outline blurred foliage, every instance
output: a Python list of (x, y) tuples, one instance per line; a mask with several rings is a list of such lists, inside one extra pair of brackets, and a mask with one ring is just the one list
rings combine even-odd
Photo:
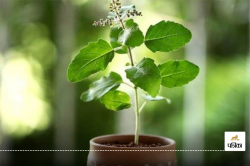
[[(249, 89), (249, 73), (247, 73), (248, 33), (248, 0), (211, 0), (205, 2), (205, 17), (207, 38), (207, 53), (206, 100), (205, 127), (205, 149), (224, 149), (224, 131), (245, 131), (245, 112), (247, 108), (247, 93)], [(20, 138), (11, 137), (12, 149), (54, 149), (54, 96), (55, 92), (54, 81), (55, 66), (59, 57), (56, 42), (57, 35), (56, 28), (58, 24), (58, 4), (69, 2), (65, 0), (47, 1), (25, 0), (5, 0), (8, 4), (6, 9), (7, 15), (0, 11), (0, 31), (5, 23), (8, 27), (8, 54), (15, 52), (15, 58), (9, 56), (0, 49), (0, 63), (13, 63), (16, 58), (21, 60), (29, 70), (29, 79), (20, 73), (20, 79), (26, 79), (32, 99), (37, 99), (46, 105), (42, 110), (42, 116), (38, 117), (36, 108), (32, 108), (34, 116), (41, 120), (48, 120), (47, 124), (42, 128), (36, 127), (32, 128), (28, 127), (29, 119), (25, 119), (23, 124), (28, 132), (22, 133)], [(148, 103), (142, 113), (143, 119), (143, 133), (161, 135), (172, 138), (178, 143), (176, 149), (182, 149), (183, 111), (183, 88), (170, 89), (162, 87), (161, 95), (171, 99), (172, 103), (168, 104), (164, 101)], [(77, 85), (76, 102), (76, 149), (89, 149), (89, 140), (95, 136), (115, 133), (116, 123), (115, 125), (116, 113), (108, 110), (98, 102), (83, 103), (79, 98), (82, 92), (88, 89), (90, 82), (97, 79), (101, 75), (97, 74)], [(72, 0), (75, 22), (74, 28), (75, 32), (74, 41), (75, 45), (73, 55), (90, 41), (95, 41), (99, 38), (108, 39), (108, 27), (92, 27), (92, 22), (106, 16), (107, 12), (108, 1), (92, 0)], [(191, 11), (187, 8), (186, 1), (149, 1), (130, 1), (123, 2), (129, 4), (133, 2), (145, 17), (136, 19), (141, 26), (141, 30), (145, 33), (150, 24), (156, 23), (162, 19), (188, 23), (188, 17)], [(205, 152), (205, 165), (221, 164), (229, 166), (238, 165), (243, 165), (243, 152)], [(43, 165), (54, 162), (52, 153), (12, 153), (12, 164), (22, 163), (26, 165), (35, 164)], [(184, 49), (171, 53), (158, 53), (156, 63), (173, 58), (184, 58)], [(127, 56), (121, 56), (115, 57), (113, 64), (105, 73), (111, 70), (118, 72), (122, 72), (121, 66), (125, 66)], [(135, 59), (152, 56), (151, 52), (144, 47), (140, 49), (134, 49)], [(85, 165), (87, 153), (76, 153), (76, 165)], [(13, 66), (14, 74), (21, 70), (22, 66)], [(8, 88), (15, 87), (15, 81), (11, 84), (7, 83)], [(39, 94), (35, 92), (31, 84), (39, 89)], [(181, 162), (182, 153), (176, 155)], [(32, 100), (26, 106), (32, 105)], [(7, 89), (6, 92), (11, 92)]]
[[(213, 60), (208, 61), (208, 68), (213, 69), (208, 71), (206, 80), (209, 84), (206, 85), (206, 98), (205, 137), (205, 149), (224, 149), (224, 137), (222, 137), (225, 131), (246, 131), (245, 124), (246, 119), (247, 103), (248, 105), (247, 98), (249, 90), (249, 75), (246, 71), (247, 67), (246, 64), (247, 58), (233, 58), (230, 60), (224, 60), (223, 65)], [(230, 153), (226, 152), (227, 153), (206, 154), (206, 162), (212, 164), (213, 164), (215, 159), (221, 164), (232, 165), (238, 165), (243, 164), (244, 158), (244, 152), (235, 153), (235, 152)], [(212, 143), (213, 140), (216, 140), (216, 143)]]
[(219, 55), (222, 58), (228, 58), (229, 56), (233, 58), (236, 55), (246, 56), (248, 49), (248, 45), (242, 43), (248, 43), (247, 33), (248, 31), (248, 18), (246, 13), (248, 12), (248, 2), (244, 0), (243, 1), (235, 0), (231, 0), (227, 1), (215, 1), (212, 3), (210, 3), (209, 11), (207, 12), (212, 13), (207, 20), (207, 34), (212, 34), (208, 36), (208, 43), (209, 41), (208, 49), (208, 53), (217, 56)]

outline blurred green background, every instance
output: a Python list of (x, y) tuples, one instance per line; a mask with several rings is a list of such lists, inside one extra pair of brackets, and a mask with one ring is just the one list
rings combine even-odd
[[(91, 82), (99, 78), (110, 71), (116, 71), (125, 77), (124, 72), (127, 55), (117, 55), (106, 71), (94, 75), (82, 82), (77, 84), (68, 83), (66, 76), (67, 66), (80, 49), (85, 46), (88, 42), (95, 41), (99, 38), (109, 39), (109, 27), (92, 27), (93, 21), (107, 16), (109, 0), (0, 0), (0, 72), (1, 76), (0, 85), (0, 123), (1, 127), (0, 144), (2, 150), (64, 150), (89, 150), (89, 139), (101, 135), (119, 133), (133, 133), (134, 127), (134, 119), (132, 110), (124, 110), (118, 113), (107, 110), (97, 101), (89, 103), (83, 103), (79, 98), (82, 92), (86, 90)], [(136, 17), (135, 21), (139, 23), (140, 27), (144, 33), (151, 24), (155, 24), (164, 19), (182, 23), (192, 31), (193, 39), (186, 47), (174, 52), (153, 54), (143, 46), (133, 50), (137, 62), (143, 57), (154, 57), (157, 63), (171, 59), (188, 59), (200, 66), (201, 72), (198, 79), (186, 86), (173, 89), (162, 88), (160, 95), (168, 97), (172, 100), (171, 104), (161, 101), (147, 104), (142, 114), (142, 133), (166, 136), (176, 140), (176, 149), (224, 150), (224, 131), (249, 131), (249, 74), (250, 68), (249, 53), (249, 0), (174, 0), (140, 0), (136, 1), (128, 0), (121, 0), (124, 5), (135, 4), (138, 10), (143, 13), (143, 17)], [(73, 165), (86, 165), (86, 161), (88, 152), (0, 152), (0, 165), (54, 165), (67, 162)], [(220, 152), (176, 152), (179, 166), (185, 166), (190, 160), (190, 154), (199, 157), (199, 162), (206, 166), (215, 165), (240, 166), (249, 163), (250, 154), (246, 152)], [(246, 142), (249, 148), (249, 136)], [(130, 91), (122, 87), (126, 91)]]

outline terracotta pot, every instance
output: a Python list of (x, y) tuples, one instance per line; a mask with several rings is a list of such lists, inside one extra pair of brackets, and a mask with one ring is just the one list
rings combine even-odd
[(111, 143), (118, 141), (122, 143), (126, 143), (133, 142), (134, 138), (134, 135), (105, 135), (107, 136), (102, 136), (94, 138), (90, 141), (90, 151), (88, 157), (87, 166), (176, 166), (177, 163), (175, 151), (175, 141), (171, 139), (163, 137), (148, 135), (140, 135), (139, 142), (147, 144), (156, 143), (160, 143), (165, 146), (155, 147), (114, 147), (102, 145), (102, 143), (106, 142)]

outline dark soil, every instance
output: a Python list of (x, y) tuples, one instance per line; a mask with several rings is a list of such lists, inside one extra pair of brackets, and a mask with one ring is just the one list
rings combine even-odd
[(158, 147), (165, 146), (159, 143), (147, 143), (149, 144), (145, 143), (139, 143), (137, 146), (134, 142), (126, 143), (121, 143), (118, 141), (116, 141), (112, 143), (108, 143), (106, 142), (102, 143), (102, 145), (114, 147)]

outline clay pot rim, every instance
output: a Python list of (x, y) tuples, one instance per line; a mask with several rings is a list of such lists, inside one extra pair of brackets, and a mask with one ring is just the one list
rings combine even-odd
[(173, 146), (174, 148), (176, 144), (174, 140), (170, 138), (162, 136), (155, 135), (141, 134), (140, 133), (140, 137), (150, 137), (159, 139), (166, 140), (169, 144), (158, 147), (116, 147), (103, 145), (95, 142), (95, 140), (103, 138), (114, 137), (132, 137), (130, 136), (134, 137), (134, 135), (132, 134), (112, 134), (108, 135), (103, 135), (95, 137), (94, 138), (90, 140), (90, 145), (101, 148), (110, 149), (120, 149), (124, 150), (129, 149), (139, 150), (154, 149), (172, 149)]

